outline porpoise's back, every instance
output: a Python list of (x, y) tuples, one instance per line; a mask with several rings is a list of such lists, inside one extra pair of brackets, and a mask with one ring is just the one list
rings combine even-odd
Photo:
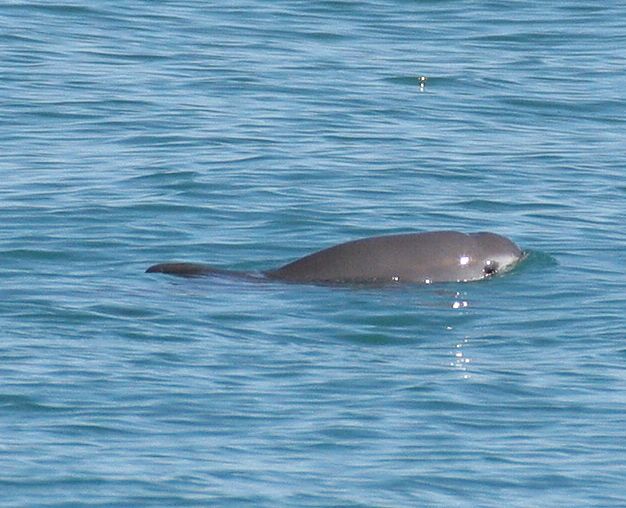
[(460, 269), (467, 271), (467, 267), (459, 266), (459, 258), (478, 254), (476, 242), (470, 235), (451, 231), (432, 232), (381, 236), (352, 241), (322, 250), (266, 273), (267, 277), (291, 281), (368, 282), (403, 281), (412, 282), (431, 282), (455, 280), (469, 280)]

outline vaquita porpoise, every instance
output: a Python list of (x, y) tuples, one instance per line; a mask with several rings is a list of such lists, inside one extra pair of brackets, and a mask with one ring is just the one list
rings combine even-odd
[(260, 272), (241, 272), (218, 269), (208, 265), (193, 263), (167, 263), (151, 266), (146, 272), (157, 272), (186, 277), (221, 275), (247, 278), (257, 280), (274, 280), (303, 283), (360, 284), (463, 282), (485, 279), (512, 269), (524, 256), (522, 250), (508, 238), (490, 232), (465, 233), (450, 231), (435, 231), (421, 233), (386, 235), (350, 241), (311, 254), (280, 267)]

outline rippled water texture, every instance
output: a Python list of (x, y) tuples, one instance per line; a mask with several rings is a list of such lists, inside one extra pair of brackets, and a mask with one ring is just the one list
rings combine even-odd
[[(344, 1), (171, 2), (1, 2), (0, 7), (0, 502), (1, 506), (381, 506), (625, 506), (626, 335), (625, 16), (620, 2)], [(381, 287), (332, 287), (212, 278), (186, 280), (143, 272), (152, 263), (174, 260), (209, 263), (224, 269), (262, 271), (336, 243), (371, 235), (436, 230), (497, 231), (531, 252), (525, 263), (507, 275), (479, 283)]]

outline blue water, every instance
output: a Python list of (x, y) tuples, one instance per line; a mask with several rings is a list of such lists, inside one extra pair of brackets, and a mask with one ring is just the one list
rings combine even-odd
[[(626, 506), (626, 15), (621, 2), (329, 1), (159, 1), (76, 2), (0, 2), (0, 506), (253, 506), (257, 507), (556, 506)], [(171, 260), (206, 262), (226, 269), (263, 270), (336, 243), (375, 234), (436, 230), (489, 231), (507, 235), (531, 253), (525, 264), (510, 274), (485, 282), (378, 288), (330, 287), (220, 279), (187, 280), (143, 272), (150, 264)]]

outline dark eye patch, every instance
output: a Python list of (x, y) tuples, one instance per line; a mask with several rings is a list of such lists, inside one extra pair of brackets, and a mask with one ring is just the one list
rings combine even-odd
[(483, 270), (484, 274), (488, 276), (497, 273), (499, 267), (497, 262), (491, 261), (487, 261), (487, 262), (483, 268)]

